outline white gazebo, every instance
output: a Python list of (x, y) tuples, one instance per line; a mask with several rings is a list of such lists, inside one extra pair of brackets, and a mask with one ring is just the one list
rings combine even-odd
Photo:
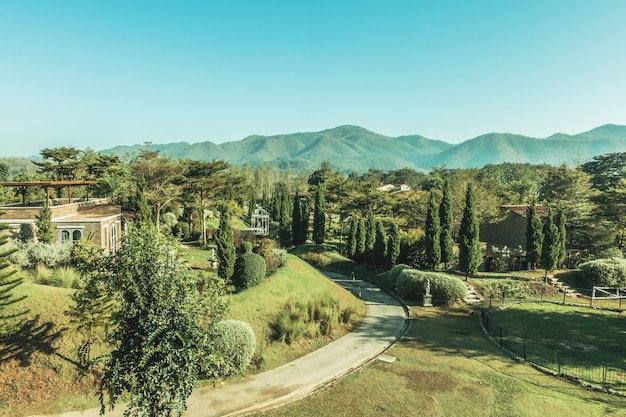
[(251, 219), (251, 229), (254, 234), (258, 236), (265, 236), (269, 234), (269, 215), (267, 211), (258, 205), (252, 214)]

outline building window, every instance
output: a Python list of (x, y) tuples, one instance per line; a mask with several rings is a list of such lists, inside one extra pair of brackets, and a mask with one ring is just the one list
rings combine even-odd
[(110, 251), (111, 253), (115, 253), (117, 248), (117, 231), (116, 224), (112, 224), (111, 228), (110, 239)]
[(73, 229), (64, 228), (60, 230), (59, 234), (61, 243), (73, 244), (79, 240), (80, 240), (83, 234), (82, 229), (71, 228)]

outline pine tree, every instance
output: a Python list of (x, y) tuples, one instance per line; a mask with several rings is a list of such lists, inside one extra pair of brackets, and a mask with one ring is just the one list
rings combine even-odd
[(534, 270), (536, 266), (540, 261), (541, 257), (543, 240), (543, 225), (541, 220), (536, 213), (536, 207), (534, 203), (528, 205), (527, 214), (526, 248), (526, 259), (530, 266), (530, 268)]
[(346, 244), (346, 254), (349, 259), (354, 259), (356, 251), (357, 245), (357, 232), (358, 222), (357, 218), (354, 214), (353, 216), (351, 216), (349, 232)]
[(453, 262), (454, 256), (453, 223), (453, 219), (452, 204), (450, 196), (450, 189), (449, 182), (445, 181), (444, 183), (442, 200), (440, 206), (439, 211), (441, 231), (440, 236), (441, 260), (444, 264), (445, 268), (447, 268), (449, 263)]
[(549, 271), (553, 271), (557, 267), (559, 258), (560, 248), (560, 236), (558, 228), (554, 223), (552, 213), (550, 212), (543, 226), (543, 237), (541, 257), (541, 265), (545, 270), (545, 277), (547, 281), (547, 275)]
[[(11, 291), (22, 283), (22, 279), (14, 276), (17, 271), (13, 268), (8, 260), (9, 256), (18, 249), (9, 249), (5, 246), (8, 241), (9, 235), (4, 232), (9, 228), (8, 223), (0, 223), (0, 338), (9, 334), (19, 325), (8, 321), (25, 314), (25, 311), (10, 313), (5, 313), (7, 307), (11, 306), (27, 297), (25, 296), (15, 296)], [(0, 212), (0, 215), (4, 213)]]
[(376, 229), (374, 247), (373, 246), (372, 257), (373, 265), (376, 267), (381, 267), (385, 265), (385, 261), (387, 256), (387, 238), (385, 228), (382, 220), (378, 219), (376, 221)]
[(313, 240), (316, 244), (320, 244), (324, 243), (325, 239), (326, 208), (323, 185), (324, 184), (320, 183), (317, 188), (315, 198), (314, 216), (313, 223)]
[(463, 216), (460, 227), (459, 258), (459, 270), (465, 273), (465, 278), (467, 281), (469, 275), (473, 275), (478, 271), (482, 258), (479, 234), (479, 224), (475, 209), (475, 199), (472, 185), (470, 183), (467, 188), (466, 195), (466, 201)]
[(223, 203), (221, 211), (221, 216), (218, 230), (216, 235), (218, 266), (218, 276), (227, 281), (232, 277), (234, 270), (234, 266), (236, 259), (236, 250), (234, 245), (233, 232), (230, 216), (227, 204)]
[(400, 231), (398, 226), (396, 222), (392, 222), (390, 231), (388, 235), (387, 263), (387, 267), (391, 268), (396, 265), (397, 260), (400, 254), (400, 249), (401, 245), (400, 238)]
[(303, 243), (305, 243), (308, 237), (310, 217), (310, 206), (308, 198), (304, 198), (300, 200), (300, 209), (301, 213), (300, 218), (300, 229), (299, 233)]
[(374, 217), (372, 213), (370, 212), (365, 220), (365, 247), (363, 263), (368, 264), (372, 261), (372, 254), (375, 241), (376, 225)]
[(566, 245), (567, 241), (566, 230), (566, 217), (565, 213), (560, 209), (556, 218), (556, 225), (559, 232), (559, 244), (558, 263), (561, 267), (567, 255)]
[(425, 226), (426, 252), (426, 259), (428, 266), (434, 270), (440, 262), (441, 257), (440, 236), (440, 226), (439, 207), (436, 201), (434, 193), (431, 190)]
[(44, 203), (41, 209), (39, 214), (35, 216), (35, 224), (37, 228), (37, 232), (36, 233), (38, 241), (48, 244), (52, 242), (53, 236), (52, 227), (51, 210), (48, 204)]
[(299, 245), (305, 242), (306, 238), (301, 235), (302, 227), (301, 228), (302, 216), (302, 211), (300, 203), (300, 199), (296, 190), (293, 202), (292, 219), (292, 240), (294, 245)]

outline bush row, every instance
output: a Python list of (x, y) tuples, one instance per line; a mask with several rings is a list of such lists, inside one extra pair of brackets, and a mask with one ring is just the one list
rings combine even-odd
[(600, 259), (594, 260), (581, 264), (579, 267), (585, 279), (589, 286), (600, 286), (617, 287), (626, 286), (626, 259), (615, 257), (607, 259)]

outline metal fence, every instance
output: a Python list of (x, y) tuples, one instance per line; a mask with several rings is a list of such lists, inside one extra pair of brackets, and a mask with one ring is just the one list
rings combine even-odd
[(562, 376), (584, 381), (595, 386), (620, 392), (626, 393), (626, 369), (589, 359), (577, 354), (530, 340), (507, 330), (490, 318), (486, 309), (481, 309), (482, 325), (488, 335), (498, 343), (500, 347), (506, 349), (526, 361)]

